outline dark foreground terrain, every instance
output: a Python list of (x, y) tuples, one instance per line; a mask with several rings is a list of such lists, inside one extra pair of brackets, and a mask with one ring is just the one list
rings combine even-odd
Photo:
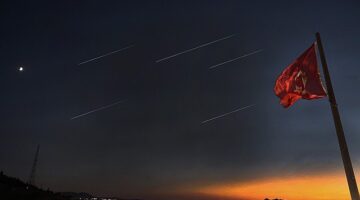
[(49, 190), (45, 190), (38, 188), (39, 187), (29, 185), (25, 183), (19, 179), (8, 176), (3, 174), (3, 172), (0, 172), (0, 193), (1, 199), (14, 200), (22, 200), (26, 199), (35, 200), (69, 200), (73, 198), (67, 197), (59, 193), (55, 193)]
[(9, 200), (81, 200), (79, 199), (86, 200), (100, 200), (104, 199), (109, 200), (120, 200), (119, 198), (111, 197), (112, 198), (106, 197), (96, 197), (91, 195), (87, 193), (63, 192), (62, 193), (58, 192), (54, 192), (48, 189), (46, 190), (28, 184), (24, 182), (17, 178), (12, 177), (5, 175), (1, 170), (0, 175), (0, 199)]

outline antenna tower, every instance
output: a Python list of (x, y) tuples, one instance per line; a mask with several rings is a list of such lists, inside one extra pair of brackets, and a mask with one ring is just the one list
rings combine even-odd
[(40, 145), (37, 145), (37, 148), (34, 160), (31, 171), (30, 176), (28, 182), (29, 185), (35, 185), (35, 179), (36, 169), (38, 158), (39, 153)]

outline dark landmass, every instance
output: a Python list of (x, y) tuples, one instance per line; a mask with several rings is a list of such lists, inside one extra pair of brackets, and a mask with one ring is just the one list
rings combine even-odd
[(29, 185), (25, 183), (19, 179), (5, 175), (1, 171), (0, 176), (0, 195), (2, 199), (13, 200), (22, 200), (26, 199), (33, 200), (31, 199), (38, 200), (70, 200), (70, 198), (63, 197), (60, 193), (55, 193), (49, 190), (44, 190), (39, 188), (35, 186)]
[(105, 200), (103, 199), (110, 200), (126, 200), (115, 197), (97, 197), (87, 193), (82, 192), (78, 193), (74, 192), (54, 192), (49, 189), (45, 190), (32, 185), (30, 185), (17, 178), (12, 177), (5, 175), (1, 170), (0, 175), (0, 199), (13, 200)]

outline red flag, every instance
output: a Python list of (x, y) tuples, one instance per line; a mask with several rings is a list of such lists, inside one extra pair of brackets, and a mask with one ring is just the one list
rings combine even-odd
[(299, 99), (306, 99), (308, 100), (321, 98), (326, 96), (326, 93), (321, 81), (317, 63), (315, 47), (315, 43), (314, 43), (298, 58), (283, 71), (277, 79), (274, 89), (275, 93), (280, 99), (280, 104), (286, 108), (290, 106), (295, 103)]

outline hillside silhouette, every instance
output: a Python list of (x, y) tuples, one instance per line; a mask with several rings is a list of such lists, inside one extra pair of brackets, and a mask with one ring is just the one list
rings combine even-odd
[(35, 186), (29, 185), (20, 180), (20, 179), (12, 177), (5, 175), (1, 170), (0, 175), (0, 195), (2, 199), (13, 200), (22, 200), (26, 199), (33, 200), (70, 200), (70, 198), (64, 196), (60, 193), (56, 193), (52, 191), (48, 190), (44, 190)]
[(0, 199), (13, 200), (76, 200), (80, 199), (87, 200), (93, 199), (100, 200), (104, 199), (111, 200), (120, 200), (119, 198), (113, 197), (96, 197), (90, 194), (82, 192), (78, 193), (74, 192), (54, 192), (49, 189), (44, 190), (44, 189), (28, 184), (17, 178), (12, 177), (5, 175), (1, 170), (0, 175)]

